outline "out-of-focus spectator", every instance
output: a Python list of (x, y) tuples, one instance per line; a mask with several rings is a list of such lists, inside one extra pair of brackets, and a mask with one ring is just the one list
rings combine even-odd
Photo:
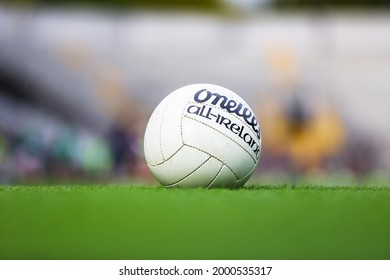
[(345, 125), (339, 113), (329, 100), (319, 93), (319, 88), (306, 86), (307, 81), (301, 72), (298, 63), (297, 55), (292, 48), (285, 44), (277, 44), (266, 53), (266, 62), (271, 82), (270, 90), (274, 93), (272, 98), (263, 99), (260, 108), (260, 117), (264, 141), (265, 158), (264, 163), (267, 168), (274, 169), (297, 175), (303, 175), (318, 169), (324, 171), (328, 166), (329, 162), (336, 161), (340, 157), (347, 139)]
[(46, 176), (55, 180), (56, 179), (65, 180), (77, 174), (76, 161), (76, 151), (77, 135), (75, 131), (71, 127), (65, 126), (54, 133), (50, 142), (49, 149), (49, 153), (48, 158), (46, 162)]
[(111, 128), (108, 134), (108, 141), (112, 155), (113, 159), (113, 166), (115, 173), (119, 173), (123, 172), (123, 168), (130, 157), (131, 150), (128, 139), (128, 136), (125, 130), (118, 126), (114, 124)]
[(330, 105), (324, 104), (317, 104), (313, 107), (296, 95), (292, 94), (288, 100), (276, 102), (275, 100), (272, 104), (265, 104), (262, 109), (264, 120), (262, 124), (264, 139), (264, 148), (270, 157), (281, 158), (277, 163), (287, 160), (289, 164), (288, 168), (294, 170), (299, 173), (304, 173), (314, 169), (323, 169), (328, 159), (340, 156), (346, 137), (343, 123), (340, 117), (335, 110)]
[(355, 176), (359, 178), (368, 175), (375, 170), (378, 166), (378, 158), (379, 156), (378, 151), (378, 147), (366, 136), (359, 135), (353, 138), (349, 143), (344, 154), (345, 166), (351, 170)]
[(112, 159), (108, 145), (103, 139), (89, 135), (82, 135), (76, 149), (77, 153), (77, 160), (80, 165), (87, 175), (101, 177), (108, 176), (111, 170), (112, 164)]
[(15, 168), (16, 176), (19, 178), (27, 177), (34, 178), (41, 178), (44, 174), (44, 170), (47, 153), (46, 153), (43, 136), (42, 134), (42, 130), (29, 127), (25, 127), (20, 134), (16, 135), (12, 144), (12, 151), (15, 155), (13, 161), (13, 168)]
[(114, 117), (114, 121), (109, 131), (108, 132), (107, 139), (113, 159), (113, 171), (115, 176), (137, 176), (137, 170), (140, 158), (140, 151), (141, 147), (138, 143), (142, 140), (143, 132), (141, 136), (138, 131), (138, 124), (142, 118), (142, 106), (134, 100), (129, 100), (131, 101), (124, 102), (118, 109)]
[(1, 127), (1, 122), (0, 125), (0, 184), (5, 179), (6, 175), (6, 161), (7, 145), (6, 136)]
[(2, 132), (0, 128), (0, 164), (1, 166), (5, 159), (6, 147), (6, 141), (5, 136)]

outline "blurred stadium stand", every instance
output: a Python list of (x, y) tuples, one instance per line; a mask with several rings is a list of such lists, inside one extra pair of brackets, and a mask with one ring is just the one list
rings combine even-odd
[[(150, 113), (163, 97), (173, 90), (186, 84), (202, 82), (220, 84), (237, 92), (257, 111), (263, 131), (263, 152), (258, 172), (260, 180), (281, 173), (290, 176), (314, 175), (320, 178), (335, 173), (358, 178), (380, 173), (387, 178), (390, 170), (390, 130), (387, 124), (389, 119), (390, 21), (387, 12), (330, 12), (322, 14), (307, 12), (277, 13), (273, 10), (261, 10), (237, 16), (221, 12), (221, 7), (205, 2), (197, 8), (204, 10), (220, 11), (213, 14), (188, 12), (193, 8), (185, 6), (187, 12), (132, 10), (125, 12), (59, 8), (25, 9), (5, 7), (0, 8), (0, 182), (9, 183), (27, 180), (92, 179), (149, 178), (142, 157), (142, 143), (143, 131)], [(249, 1), (252, 7), (272, 3), (283, 6), (282, 1)]]

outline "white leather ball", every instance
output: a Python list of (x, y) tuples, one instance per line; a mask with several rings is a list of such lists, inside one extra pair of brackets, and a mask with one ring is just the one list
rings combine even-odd
[(155, 178), (163, 185), (169, 187), (191, 187), (214, 188), (219, 187), (236, 188), (242, 186), (250, 178), (258, 163), (261, 151), (261, 135), (259, 125), (254, 113), (243, 99), (232, 91), (220, 86), (209, 84), (194, 84), (177, 89), (161, 101), (152, 114), (146, 128), (144, 140), (144, 151), (147, 164)]

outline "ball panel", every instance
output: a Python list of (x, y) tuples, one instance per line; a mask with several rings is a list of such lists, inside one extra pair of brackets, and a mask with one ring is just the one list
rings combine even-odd
[(210, 155), (188, 146), (183, 146), (171, 158), (158, 165), (152, 165), (148, 164), (151, 171), (156, 178), (161, 184), (166, 185), (171, 185), (178, 182), (193, 172), (210, 158)]
[(164, 161), (164, 157), (162, 152), (161, 143), (160, 138), (161, 140), (161, 128), (163, 120), (164, 111), (167, 105), (169, 99), (166, 98), (159, 104), (153, 112), (149, 120), (145, 131), (144, 140), (144, 145), (145, 157), (147, 162), (153, 165), (162, 163)]
[(223, 165), (220, 171), (217, 176), (214, 180), (208, 187), (209, 188), (236, 188), (240, 186), (242, 186), (241, 185), (232, 172), (226, 165)]
[(180, 91), (174, 91), (170, 96), (170, 101), (169, 99), (163, 115), (163, 119), (161, 123), (161, 146), (164, 159), (167, 159), (177, 152), (178, 149), (182, 147), (183, 143), (181, 133), (181, 118), (183, 114), (183, 109), (191, 96), (187, 93), (184, 93)]
[(254, 168), (244, 177), (237, 181), (237, 185), (239, 186), (243, 186), (249, 179), (253, 173), (256, 166), (254, 166)]
[(221, 170), (222, 164), (221, 162), (214, 158), (210, 157), (207, 161), (200, 166), (197, 170), (186, 177), (182, 180), (178, 182), (175, 186), (187, 188), (208, 186), (216, 177), (220, 170)]
[(227, 136), (224, 134), (198, 121), (184, 117), (183, 118), (183, 138), (184, 144), (197, 148), (208, 153), (222, 162), (232, 169), (238, 179), (245, 177), (250, 171), (256, 163), (251, 156), (247, 153), (245, 149), (240, 146)]

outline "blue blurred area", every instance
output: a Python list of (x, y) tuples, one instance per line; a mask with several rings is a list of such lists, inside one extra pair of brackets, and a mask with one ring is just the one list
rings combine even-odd
[(279, 13), (264, 8), (268, 1), (227, 1), (230, 9), (242, 9), (240, 14), (217, 14), (176, 11), (128, 11), (121, 13), (79, 9), (38, 9), (0, 8), (0, 183), (93, 180), (105, 181), (132, 180), (151, 182), (151, 177), (145, 165), (142, 148), (143, 133), (149, 116), (161, 99), (175, 89), (187, 84), (203, 82), (219, 84), (233, 90), (242, 96), (257, 113), (262, 130), (263, 148), (259, 166), (254, 178), (264, 182), (302, 178), (313, 181), (334, 178), (338, 183), (345, 179), (353, 182), (372, 176), (389, 180), (390, 168), (390, 131), (387, 124), (390, 85), (388, 75), (390, 68), (390, 21), (387, 12), (344, 12), (320, 13), (302, 12)]

